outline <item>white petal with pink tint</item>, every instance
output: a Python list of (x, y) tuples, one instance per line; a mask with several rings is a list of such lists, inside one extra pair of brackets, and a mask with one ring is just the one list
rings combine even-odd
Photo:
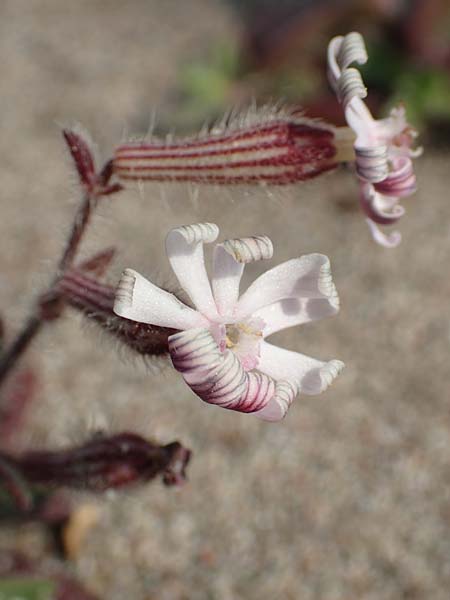
[(118, 315), (134, 321), (165, 327), (177, 329), (187, 329), (204, 326), (208, 323), (207, 319), (198, 312), (186, 306), (172, 294), (156, 286), (132, 269), (126, 269), (123, 273), (117, 288), (114, 308), (114, 312)]
[(398, 246), (401, 242), (401, 233), (398, 231), (393, 231), (386, 234), (380, 230), (376, 223), (372, 220), (368, 218), (366, 222), (369, 227), (372, 237), (378, 244), (386, 248), (394, 248)]
[(362, 208), (369, 218), (376, 223), (383, 225), (387, 225), (392, 224), (399, 220), (404, 214), (405, 210), (402, 206), (398, 204), (398, 198), (388, 196), (378, 193), (372, 184), (366, 182), (361, 184), (361, 196), (360, 200)]
[(211, 319), (217, 318), (217, 309), (213, 298), (204, 260), (203, 243), (209, 243), (216, 240), (219, 230), (215, 224), (203, 223), (178, 227), (170, 231), (166, 239), (166, 251), (173, 270), (181, 286), (187, 293), (196, 307), (202, 314)]
[(262, 308), (255, 312), (253, 316), (261, 318), (266, 323), (263, 332), (265, 338), (276, 332), (287, 328), (335, 315), (339, 309), (339, 300), (337, 295), (331, 299), (325, 298), (287, 298)]
[(329, 258), (321, 254), (311, 254), (290, 260), (268, 271), (259, 277), (247, 290), (241, 297), (236, 308), (236, 317), (241, 318), (253, 314), (260, 309), (284, 298), (336, 298), (336, 289), (332, 280)]
[(344, 367), (344, 363), (340, 361), (336, 360), (325, 362), (291, 351), (263, 342), (260, 348), (260, 359), (258, 367), (260, 371), (268, 375), (276, 380), (285, 380), (291, 382), (295, 382), (299, 387), (300, 392), (313, 395), (318, 394), (326, 390), (327, 388)]
[(295, 398), (298, 392), (297, 387), (289, 382), (285, 381), (278, 381), (275, 387), (275, 391), (273, 396), (265, 406), (254, 414), (258, 417), (264, 420), (273, 422), (278, 421), (284, 418), (291, 404)]
[(259, 260), (272, 258), (273, 252), (273, 248), (271, 240), (266, 236), (255, 236), (253, 237), (227, 240), (222, 244), (215, 246), (212, 284), (214, 297), (218, 310), (221, 315), (232, 315), (239, 296), (239, 287), (241, 278), (245, 264)]
[(240, 282), (244, 268), (244, 264), (237, 262), (227, 251), (221, 243), (215, 247), (214, 254), (212, 286), (213, 294), (219, 314), (224, 315), (232, 314), (239, 296), (239, 288)]

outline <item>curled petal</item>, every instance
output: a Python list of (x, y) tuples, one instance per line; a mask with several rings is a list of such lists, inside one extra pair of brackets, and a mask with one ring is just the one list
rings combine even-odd
[(254, 237), (226, 240), (223, 244), (224, 249), (239, 263), (248, 263), (272, 258), (273, 254), (273, 245), (270, 239), (266, 236), (252, 236)]
[(373, 183), (382, 181), (387, 177), (389, 170), (387, 159), (388, 155), (388, 146), (380, 145), (375, 146), (362, 148), (355, 146), (356, 164), (356, 170), (360, 178)]
[(166, 251), (173, 270), (181, 286), (187, 293), (198, 310), (209, 318), (213, 319), (217, 316), (217, 312), (204, 262), (203, 243), (209, 243), (216, 240), (219, 230), (215, 224), (204, 223), (184, 226), (179, 227), (170, 231), (166, 239)]
[(174, 367), (178, 371), (183, 374), (191, 371), (209, 369), (216, 365), (221, 359), (221, 353), (217, 344), (209, 330), (206, 328), (195, 328), (175, 334), (169, 337), (169, 350)]
[(210, 223), (196, 223), (198, 224), (193, 224), (181, 226), (172, 230), (169, 233), (167, 237), (169, 238), (173, 235), (180, 235), (186, 244), (193, 245), (201, 242), (206, 243), (213, 243), (217, 238), (219, 233), (219, 229), (217, 225)]
[(356, 135), (355, 147), (357, 172), (360, 177), (371, 182), (380, 181), (388, 175), (387, 155), (387, 145), (391, 141), (379, 136), (380, 128), (363, 101), (368, 94), (359, 71), (354, 68), (348, 68), (353, 63), (364, 64), (367, 60), (367, 54), (362, 36), (358, 33), (353, 32), (343, 37), (333, 38), (329, 44), (328, 53), (329, 79), (338, 97), (339, 101), (343, 104), (347, 123), (352, 128)]
[(344, 108), (346, 108), (354, 97), (362, 99), (367, 96), (367, 89), (364, 84), (361, 76), (358, 70), (353, 68), (350, 68), (343, 71), (337, 83), (337, 93), (339, 101), (343, 104)]
[(190, 331), (181, 332), (169, 338), (169, 351), (174, 366), (183, 376), (186, 382), (197, 395), (206, 402), (219, 405), (228, 408), (238, 404), (248, 388), (247, 376), (238, 359), (231, 351), (220, 352), (219, 348), (211, 333), (206, 329), (198, 329)]
[(255, 413), (256, 416), (264, 420), (273, 422), (283, 419), (296, 396), (298, 391), (296, 386), (287, 381), (278, 381), (275, 387), (275, 391), (274, 395), (264, 407)]
[(262, 308), (255, 312), (253, 316), (262, 319), (265, 324), (263, 331), (264, 338), (276, 332), (284, 329), (331, 316), (336, 314), (339, 309), (339, 299), (337, 295), (330, 298), (310, 298), (306, 299), (292, 298), (286, 298)]
[[(271, 377), (259, 372), (245, 372), (237, 356), (230, 350), (221, 353), (211, 333), (206, 328), (177, 333), (169, 338), (169, 349), (174, 367), (179, 371), (190, 388), (205, 402), (240, 412), (255, 412), (262, 418), (268, 420), (277, 420), (283, 417), (297, 392), (295, 385), (287, 382), (275, 382)], [(271, 402), (271, 409), (263, 410)]]
[(207, 321), (201, 314), (185, 305), (172, 294), (156, 286), (132, 269), (126, 269), (123, 273), (116, 290), (116, 294), (114, 306), (114, 311), (117, 315), (134, 321), (177, 329), (187, 329), (206, 325)]
[(382, 195), (377, 192), (371, 184), (363, 184), (361, 187), (360, 201), (363, 209), (367, 216), (375, 223), (383, 225), (389, 225), (394, 223), (400, 219), (405, 213), (405, 209), (397, 203), (397, 198)]
[(246, 392), (241, 399), (237, 409), (246, 412), (255, 412), (263, 409), (274, 395), (276, 386), (275, 382), (268, 376), (258, 372), (251, 372), (247, 374), (248, 382), (248, 387)]
[(310, 254), (283, 263), (261, 275), (247, 290), (242, 296), (237, 304), (236, 313), (238, 318), (243, 318), (264, 307), (286, 298), (331, 298), (334, 302), (338, 295), (332, 279), (329, 258), (320, 254)]
[(385, 179), (375, 184), (374, 186), (377, 192), (388, 196), (401, 197), (409, 196), (416, 191), (416, 180), (411, 159), (407, 157), (397, 157), (391, 160), (393, 169)]
[(258, 366), (259, 370), (268, 375), (276, 380), (284, 380), (297, 383), (300, 393), (312, 395), (318, 394), (326, 390), (327, 388), (344, 367), (344, 363), (338, 360), (332, 360), (328, 362), (323, 362), (296, 352), (290, 351), (270, 344), (264, 341), (260, 347), (260, 358)]
[(394, 248), (398, 246), (401, 242), (401, 236), (400, 232), (396, 231), (391, 232), (388, 234), (383, 233), (379, 228), (374, 221), (370, 219), (366, 219), (366, 223), (368, 224), (373, 240), (380, 245), (387, 248)]
[(336, 85), (341, 75), (342, 71), (355, 62), (359, 64), (365, 64), (368, 58), (363, 37), (357, 32), (352, 32), (344, 36), (338, 36), (333, 38), (330, 42), (328, 48), (328, 62), (330, 83), (335, 90)]
[(364, 39), (360, 33), (356, 32), (351, 32), (341, 38), (341, 42), (337, 56), (337, 62), (341, 69), (347, 69), (349, 65), (355, 62), (361, 65), (367, 63), (368, 57), (365, 45)]
[(247, 238), (227, 240), (222, 244), (216, 246), (214, 253), (214, 263), (212, 283), (214, 297), (218, 310), (221, 315), (231, 315), (237, 302), (239, 295), (239, 286), (245, 263), (271, 258), (273, 254), (273, 246), (271, 240), (266, 236), (255, 236)]

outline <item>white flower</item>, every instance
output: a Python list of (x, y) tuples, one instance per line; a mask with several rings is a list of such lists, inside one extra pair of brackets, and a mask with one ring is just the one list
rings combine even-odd
[(413, 170), (411, 158), (420, 155), (421, 149), (412, 150), (411, 146), (417, 134), (407, 122), (404, 108), (400, 106), (392, 110), (389, 117), (385, 119), (375, 120), (362, 99), (366, 97), (367, 92), (358, 69), (348, 67), (353, 63), (364, 64), (368, 59), (363, 37), (359, 33), (353, 32), (346, 35), (333, 38), (328, 46), (328, 70), (329, 80), (343, 106), (347, 122), (356, 135), (354, 146), (356, 170), (360, 181), (361, 197), (361, 204), (368, 217), (367, 221), (375, 241), (387, 247), (395, 247), (401, 242), (401, 234), (396, 232), (386, 235), (379, 230), (376, 224), (387, 225), (396, 222), (405, 212), (403, 207), (398, 204), (399, 198), (412, 194), (416, 188), (416, 180)]
[(173, 365), (193, 391), (204, 401), (237, 411), (254, 413), (265, 420), (275, 421), (283, 418), (297, 393), (317, 394), (325, 390), (345, 365), (340, 361), (334, 360), (326, 363), (270, 344), (264, 339), (279, 330), (336, 314), (339, 306), (337, 293), (331, 277), (329, 259), (322, 254), (312, 254), (287, 261), (262, 275), (239, 297), (240, 280), (246, 263), (272, 257), (273, 249), (270, 239), (265, 236), (228, 240), (215, 246), (211, 284), (208, 278), (204, 260), (203, 244), (216, 241), (219, 231), (217, 225), (206, 223), (184, 226), (171, 230), (166, 239), (166, 252), (174, 272), (196, 309), (188, 307), (172, 294), (156, 286), (131, 269), (126, 269), (118, 285), (114, 310), (118, 315), (135, 321), (181, 330), (169, 337), (169, 351)]

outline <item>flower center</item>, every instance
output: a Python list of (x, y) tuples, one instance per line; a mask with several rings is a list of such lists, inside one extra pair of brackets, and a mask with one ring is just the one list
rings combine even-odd
[(254, 369), (258, 364), (260, 352), (260, 344), (263, 338), (263, 331), (265, 324), (263, 320), (258, 318), (254, 318), (243, 322), (229, 324), (225, 326), (225, 346), (237, 355), (244, 369), (247, 371)]

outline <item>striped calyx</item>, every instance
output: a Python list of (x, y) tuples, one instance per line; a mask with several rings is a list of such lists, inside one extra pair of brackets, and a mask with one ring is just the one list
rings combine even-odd
[(121, 180), (166, 181), (202, 183), (224, 185), (263, 183), (277, 185), (287, 184), (310, 179), (337, 166), (334, 157), (336, 153), (333, 128), (287, 113), (262, 110), (258, 115), (244, 118), (233, 125), (215, 129), (195, 137), (165, 141), (154, 138), (146, 140), (125, 143), (116, 148), (114, 156), (114, 170)]

